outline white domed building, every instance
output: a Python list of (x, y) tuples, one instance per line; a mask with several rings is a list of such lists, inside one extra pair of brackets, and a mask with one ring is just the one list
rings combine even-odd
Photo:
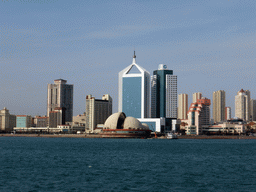
[(108, 117), (104, 124), (102, 132), (100, 134), (105, 138), (145, 138), (150, 136), (151, 131), (148, 126), (148, 125), (143, 123), (143, 124), (137, 119), (133, 117), (126, 117), (125, 113), (121, 112), (117, 112), (119, 113), (115, 113)]

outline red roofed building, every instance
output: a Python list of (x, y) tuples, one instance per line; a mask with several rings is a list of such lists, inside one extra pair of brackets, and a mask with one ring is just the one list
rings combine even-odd
[(209, 99), (202, 97), (201, 99), (197, 99), (197, 102), (191, 104), (187, 114), (188, 116), (188, 120), (185, 122), (189, 125), (186, 126), (187, 134), (194, 134), (199, 135), (202, 131), (202, 127), (205, 125), (209, 125), (210, 123), (210, 107), (211, 103), (210, 99)]

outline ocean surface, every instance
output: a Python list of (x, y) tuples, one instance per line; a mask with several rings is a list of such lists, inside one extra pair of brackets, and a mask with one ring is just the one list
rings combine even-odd
[(142, 139), (99, 139), (77, 138), (58, 138), (0, 137), (0, 191), (256, 191), (256, 140), (187, 140), (183, 139), (173, 140), (150, 139), (146, 140)]

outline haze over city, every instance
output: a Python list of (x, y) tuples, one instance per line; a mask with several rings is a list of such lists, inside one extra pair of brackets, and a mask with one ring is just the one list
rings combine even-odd
[(178, 94), (186, 92), (189, 96), (189, 103), (192, 103), (192, 93), (201, 91), (204, 96), (212, 100), (212, 92), (219, 90), (226, 90), (226, 106), (232, 107), (232, 116), (234, 116), (234, 109), (235, 95), (241, 88), (251, 90), (251, 98), (256, 99), (254, 82), (255, 78), (255, 14), (256, 2), (252, 0), (244, 1), (233, 0), (197, 1), (128, 1), (59, 1), (55, 0), (33, 1), (5, 1), (0, 1), (1, 31), (1, 69), (0, 73), (1, 77), (1, 109), (6, 106), (12, 114), (46, 115), (47, 97), (47, 84), (52, 84), (55, 79), (66, 79), (68, 84), (74, 84), (74, 115), (80, 114), (85, 111), (85, 96), (91, 94), (97, 98), (101, 98), (103, 94), (110, 94), (113, 99), (113, 112), (117, 112), (118, 100), (118, 72), (132, 63), (132, 56), (135, 48), (137, 57), (137, 63), (151, 73), (157, 69), (159, 64), (166, 64), (178, 77)]

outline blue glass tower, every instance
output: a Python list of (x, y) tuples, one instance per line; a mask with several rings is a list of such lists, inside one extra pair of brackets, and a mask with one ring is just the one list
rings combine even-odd
[(138, 65), (136, 63), (136, 56), (134, 51), (133, 61), (132, 64), (127, 67), (119, 73), (119, 101), (118, 108), (119, 112), (124, 112), (127, 116), (131, 116), (137, 118), (145, 118), (149, 117), (149, 86), (150, 76), (149, 72), (144, 69)]

